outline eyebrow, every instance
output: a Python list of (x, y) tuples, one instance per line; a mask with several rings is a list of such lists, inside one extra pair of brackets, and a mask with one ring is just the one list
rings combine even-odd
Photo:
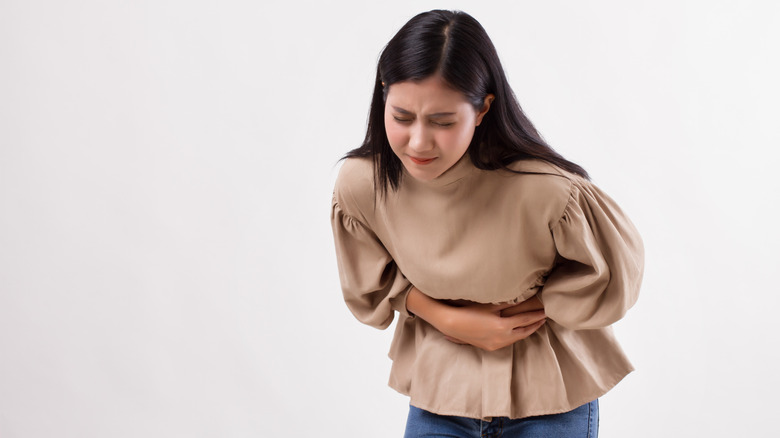
[[(454, 112), (436, 112), (438, 113), (434, 113), (427, 115), (426, 116), (426, 117), (433, 118), (438, 118), (450, 116), (457, 114)], [(394, 106), (392, 106), (393, 109), (398, 112), (404, 115), (414, 115), (411, 112), (400, 107)]]

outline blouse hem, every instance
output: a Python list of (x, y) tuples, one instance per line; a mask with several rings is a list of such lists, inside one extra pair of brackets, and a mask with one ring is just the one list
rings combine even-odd
[(391, 382), (387, 385), (397, 392), (410, 398), (410, 405), (440, 415), (465, 417), (475, 419), (480, 419), (502, 417), (507, 417), (511, 419), (518, 419), (537, 416), (558, 414), (571, 411), (585, 404), (602, 397), (613, 388), (629, 374), (634, 371), (634, 368), (629, 368), (615, 375), (616, 378), (599, 391), (595, 391), (587, 396), (577, 399), (572, 403), (565, 407), (550, 409), (535, 409), (522, 412), (516, 416), (506, 412), (499, 412), (481, 416), (469, 412), (465, 412), (452, 409), (438, 409), (424, 403), (420, 403), (412, 398), (409, 393), (395, 386)]

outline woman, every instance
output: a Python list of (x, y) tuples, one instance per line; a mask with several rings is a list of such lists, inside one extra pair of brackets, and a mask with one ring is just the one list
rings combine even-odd
[(337, 178), (331, 215), (344, 301), (361, 322), (383, 329), (391, 323), (396, 311), (400, 315), (390, 352), (393, 363), (389, 386), (411, 397), (406, 436), (597, 436), (598, 399), (633, 369), (611, 333), (610, 325), (622, 317), (637, 299), (643, 268), (643, 247), (636, 230), (614, 202), (590, 182), (584, 169), (559, 155), (545, 143), (520, 108), (508, 84), (492, 42), (478, 22), (466, 13), (434, 10), (414, 17), (392, 39), (381, 53), (364, 145), (349, 152)]

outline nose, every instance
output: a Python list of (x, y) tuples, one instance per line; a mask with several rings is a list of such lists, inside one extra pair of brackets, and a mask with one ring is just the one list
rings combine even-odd
[(415, 152), (423, 152), (430, 151), (434, 146), (433, 138), (430, 131), (424, 127), (422, 123), (417, 123), (411, 129), (409, 141), (409, 148)]

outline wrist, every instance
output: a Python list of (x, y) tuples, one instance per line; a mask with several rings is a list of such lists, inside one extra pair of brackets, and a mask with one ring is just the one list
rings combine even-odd
[(407, 297), (407, 310), (428, 323), (441, 332), (447, 334), (455, 318), (454, 311), (454, 307), (445, 304), (426, 295), (414, 286), (412, 286)]
[(427, 321), (432, 325), (440, 332), (446, 335), (452, 335), (452, 330), (457, 320), (457, 314), (458, 308), (438, 302), (438, 307), (436, 305), (434, 321)]

